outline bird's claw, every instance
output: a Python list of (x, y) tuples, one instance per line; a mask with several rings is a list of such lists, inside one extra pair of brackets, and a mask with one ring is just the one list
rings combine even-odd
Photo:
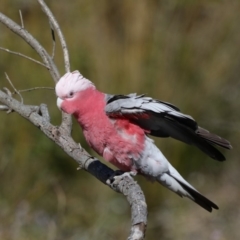
[(124, 175), (125, 172), (121, 170), (117, 170), (113, 172), (110, 176), (106, 182), (108, 185), (111, 185), (115, 180), (117, 178), (123, 175)]
[(135, 176), (136, 176), (137, 172), (132, 171), (130, 172), (125, 172), (120, 170), (116, 170), (108, 179), (106, 182), (106, 184), (110, 186), (116, 190), (117, 192), (116, 186), (126, 177), (131, 178)]

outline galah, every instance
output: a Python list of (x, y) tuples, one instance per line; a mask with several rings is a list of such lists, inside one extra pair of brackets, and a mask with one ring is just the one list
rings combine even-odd
[(56, 83), (57, 106), (63, 111), (74, 116), (77, 120), (82, 129), (87, 142), (95, 151), (107, 161), (118, 167), (122, 171), (141, 174), (153, 180), (157, 181), (180, 196), (189, 198), (210, 212), (214, 209), (218, 209), (217, 205), (202, 195), (181, 176), (176, 169), (172, 166), (150, 138), (149, 135), (160, 137), (171, 137), (186, 143), (197, 147), (212, 158), (221, 161), (226, 159), (214, 146), (214, 144), (227, 149), (231, 149), (230, 143), (226, 140), (200, 127), (191, 116), (181, 113), (179, 109), (173, 105), (169, 103), (153, 99), (144, 95), (128, 94), (130, 95), (111, 95), (98, 91), (93, 83), (84, 77), (77, 71), (73, 71), (72, 73), (68, 72)]

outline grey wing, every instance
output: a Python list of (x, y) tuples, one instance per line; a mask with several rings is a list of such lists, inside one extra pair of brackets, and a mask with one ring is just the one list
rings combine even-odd
[(191, 116), (181, 113), (179, 109), (173, 105), (169, 103), (153, 99), (149, 97), (142, 95), (130, 94), (132, 95), (109, 95), (105, 109), (106, 112), (109, 117), (122, 117), (130, 119), (139, 125), (144, 129), (148, 131), (152, 135), (160, 137), (167, 137), (171, 136), (167, 126), (164, 125), (170, 121), (177, 121), (181, 122), (194, 130), (198, 129), (197, 128), (197, 124)]
[(230, 143), (226, 140), (199, 127), (195, 120), (191, 116), (181, 113), (179, 109), (170, 103), (159, 101), (143, 95), (129, 94), (131, 95), (109, 95), (106, 99), (107, 101), (105, 109), (107, 115), (111, 118), (126, 118), (143, 128), (148, 134), (159, 137), (172, 137), (188, 144), (196, 146), (212, 158), (221, 161), (225, 160), (225, 158), (217, 149), (213, 147), (213, 144), (229, 149), (231, 148)]

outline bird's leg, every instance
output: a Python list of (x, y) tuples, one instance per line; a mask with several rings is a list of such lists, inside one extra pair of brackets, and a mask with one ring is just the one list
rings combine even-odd
[(133, 170), (129, 172), (124, 172), (122, 175), (122, 177), (128, 176), (129, 177), (135, 177), (137, 175), (137, 171), (133, 171)]

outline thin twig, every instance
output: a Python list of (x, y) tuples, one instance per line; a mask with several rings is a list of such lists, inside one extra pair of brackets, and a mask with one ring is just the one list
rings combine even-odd
[(54, 28), (50, 20), (49, 23), (51, 28), (51, 32), (53, 43), (52, 55), (52, 59), (54, 59), (56, 46), (56, 42)]
[(60, 41), (62, 47), (64, 59), (65, 65), (65, 70), (66, 72), (70, 72), (70, 67), (69, 54), (66, 42), (61, 30), (58, 23), (53, 15), (51, 11), (48, 7), (43, 0), (38, 0), (38, 1), (41, 6), (44, 13), (48, 16), (49, 20), (56, 31)]
[[(106, 184), (107, 179), (114, 173), (110, 168), (103, 164), (95, 158), (91, 157), (83, 148), (79, 148), (79, 146), (66, 131), (65, 128), (54, 126), (44, 117), (41, 115), (39, 115), (39, 108), (35, 106), (27, 106), (22, 104), (17, 100), (12, 98), (7, 94), (0, 90), (0, 101), (14, 111), (18, 113), (39, 128), (46, 136), (52, 140), (59, 146), (83, 168), (93, 175), (105, 184)], [(130, 235), (128, 239), (131, 240), (140, 240), (144, 239), (144, 234), (146, 229), (147, 223), (147, 207), (144, 195), (139, 185), (132, 178), (128, 177), (124, 177), (113, 187), (109, 185), (112, 189), (123, 194), (127, 199), (130, 205), (131, 209), (132, 226)]]
[(39, 54), (43, 61), (46, 66), (47, 66), (50, 73), (55, 82), (59, 81), (60, 75), (56, 66), (52, 59), (47, 52), (41, 45), (29, 32), (24, 29), (20, 28), (22, 27), (16, 23), (11, 19), (7, 17), (7, 16), (0, 12), (0, 22), (1, 22), (12, 31), (19, 36), (26, 42)]
[(5, 105), (0, 105), (0, 111), (8, 111), (9, 109), (10, 108)]
[(12, 54), (17, 55), (21, 57), (25, 58), (38, 64), (47, 68), (48, 70), (49, 68), (49, 67), (41, 62), (25, 55), (21, 53), (9, 50), (9, 49), (4, 48), (0, 47), (0, 50), (5, 51)]
[[(14, 111), (10, 108), (6, 106), (5, 108), (3, 104), (1, 107), (1, 110), (3, 110), (7, 112), (8, 115), (10, 113)], [(11, 97), (12, 99), (12, 94), (10, 90), (6, 87), (3, 87), (3, 89), (7, 95)]]
[(6, 78), (14, 90), (17, 94), (17, 96), (18, 94), (21, 100), (22, 105), (23, 103), (23, 98), (21, 94), (19, 92), (14, 86), (6, 72), (5, 73)]
[[(65, 66), (65, 70), (66, 72), (70, 72), (70, 67), (69, 54), (66, 42), (59, 25), (51, 11), (43, 0), (38, 0), (38, 1), (41, 6), (43, 11), (47, 16), (51, 24), (56, 32), (58, 36), (62, 47), (64, 59)], [(71, 116), (65, 113), (62, 113), (62, 120), (61, 127), (65, 128), (66, 130), (67, 132), (68, 130), (69, 135), (71, 135), (72, 125), (72, 121)]]
[(11, 92), (8, 88), (4, 87), (3, 86), (3, 90), (8, 94), (8, 96), (12, 97), (12, 93)]
[(24, 29), (24, 23), (21, 10), (19, 10), (19, 12), (21, 23), (22, 28)]
[(33, 88), (26, 89), (20, 90), (18, 90), (19, 94), (21, 92), (27, 92), (37, 90), (43, 89), (48, 90), (54, 90), (54, 88), (50, 87), (35, 87)]
[[(9, 95), (0, 90), (0, 102), (19, 114), (36, 126), (49, 138), (54, 141), (54, 143), (58, 145), (71, 157), (77, 161), (80, 166), (85, 166), (86, 169), (99, 179), (106, 183), (106, 181), (113, 173), (113, 171), (98, 161), (96, 161), (89, 163), (90, 156), (83, 148), (79, 148), (79, 146), (72, 138), (70, 128), (63, 127), (70, 123), (68, 122), (69, 116), (64, 114), (65, 119), (63, 119), (64, 125), (58, 126), (53, 126), (43, 115), (39, 114), (39, 107), (27, 106), (14, 99)], [(129, 202), (132, 209), (132, 223), (133, 227), (138, 226), (137, 231), (132, 230), (134, 237), (130, 238), (135, 240), (143, 238), (146, 224), (147, 222), (147, 215), (145, 199), (142, 195), (136, 188), (136, 184), (131, 178), (127, 179), (123, 178), (118, 190), (116, 185), (115, 188), (116, 190), (127, 196)], [(55, 82), (59, 79), (59, 73), (52, 59), (46, 51), (35, 38), (19, 25), (12, 21), (11, 19), (0, 13), (0, 21), (28, 43), (42, 58), (44, 63), (48, 67)], [(59, 36), (62, 45), (64, 56), (65, 68), (67, 72), (70, 71), (70, 67), (67, 47), (60, 29), (55, 19), (43, 0), (38, 0), (49, 19), (53, 24), (54, 28)], [(136, 234), (139, 230), (143, 232), (142, 234)], [(88, 161), (88, 166), (86, 166), (86, 161)], [(136, 213), (139, 217), (135, 216)]]

